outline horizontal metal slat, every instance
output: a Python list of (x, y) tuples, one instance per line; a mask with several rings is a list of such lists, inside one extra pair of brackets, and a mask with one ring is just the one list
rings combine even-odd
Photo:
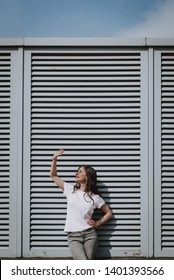
[(5, 69), (5, 67), (8, 67), (9, 71), (10, 69), (10, 57), (8, 58), (7, 56), (6, 58), (4, 57), (5, 58), (0, 57), (0, 69)]
[[(117, 65), (118, 64), (112, 65), (95, 65), (95, 64), (91, 66), (91, 65), (82, 66), (77, 64), (78, 65), (70, 65), (72, 66), (66, 65), (63, 66), (58, 64), (56, 65), (57, 64), (53, 65), (36, 65), (32, 67), (32, 71), (67, 71), (65, 72), (72, 71), (90, 71), (88, 70), (95, 71), (131, 71), (129, 72), (136, 71), (140, 71), (139, 65), (121, 65), (123, 64)], [(172, 70), (174, 70), (174, 67), (171, 67)], [(164, 68), (165, 70), (165, 67)]]
[(32, 61), (32, 68), (35, 69), (37, 68), (35, 67), (56, 66), (56, 67), (63, 66), (72, 66), (74, 67), (76, 66), (91, 67), (94, 71), (93, 66), (100, 66), (104, 67), (113, 66), (117, 66), (119, 65), (121, 67), (126, 65), (127, 67), (129, 66), (133, 67), (131, 66), (139, 67), (140, 65), (140, 60), (115, 60), (95, 60), (95, 58), (93, 59), (79, 60), (73, 59), (75, 60), (57, 60), (59, 59), (53, 60), (44, 60)]
[[(42, 247), (43, 250), (45, 247), (45, 246), (49, 247), (53, 246), (52, 247), (58, 246), (56, 247), (59, 247), (64, 245), (65, 247), (65, 244), (61, 242), (57, 241), (58, 242), (54, 241), (56, 242), (51, 241), (47, 242), (42, 242), (36, 241), (38, 242), (31, 242), (30, 247), (31, 245), (31, 248), (35, 247), (36, 249)], [(68, 246), (67, 243), (66, 241), (66, 245)]]
[(39, 50), (32, 53), (32, 57), (37, 56), (41, 56), (41, 57), (46, 55), (50, 56), (59, 55), (75, 55), (73, 54), (79, 55), (83, 54), (84, 55), (106, 55), (104, 54), (110, 55), (115, 54), (113, 55), (119, 56), (123, 55), (124, 56), (140, 56), (140, 51), (134, 50), (128, 51), (118, 50), (114, 48), (101, 48), (91, 47), (93, 46), (89, 47), (82, 48), (81, 46), (74, 48), (74, 46), (70, 47), (68, 46), (67, 48), (63, 47), (61, 47), (57, 50), (52, 50), (51, 52), (47, 52)]
[[(61, 129), (68, 129), (66, 130), (73, 129), (89, 129), (93, 130), (96, 129), (102, 129), (103, 131), (107, 131), (107, 129), (113, 129), (116, 131), (120, 128), (123, 132), (126, 128), (127, 130), (134, 129), (140, 129), (140, 127), (139, 123), (114, 123), (110, 123), (110, 121), (102, 123), (102, 121), (97, 123), (96, 122), (94, 123), (89, 121), (89, 123), (85, 122), (86, 123), (79, 122), (75, 123), (75, 119), (74, 122), (70, 123), (61, 123), (49, 124), (45, 123), (41, 124), (37, 124), (35, 123), (31, 125), (33, 135), (35, 133), (39, 133), (48, 134), (46, 133), (54, 134), (58, 132), (60, 128)], [(3, 129), (2, 131), (0, 127), (0, 131), (4, 133), (8, 133), (11, 131), (7, 128), (6, 130), (2, 128)]]
[[(46, 193), (39, 191), (41, 192), (33, 192), (32, 190), (31, 194), (31, 198), (36, 199), (43, 199), (47, 198), (49, 199), (53, 199), (57, 197), (57, 198), (59, 197), (58, 193)], [(116, 198), (135, 198), (135, 199), (140, 197), (140, 191), (134, 192), (128, 191), (130, 192), (122, 193), (117, 193), (115, 194)], [(112, 195), (113, 199), (114, 199), (113, 193)], [(104, 197), (104, 194), (103, 195)]]
[[(116, 155), (116, 156), (120, 155), (124, 156), (135, 155), (139, 155), (140, 153), (140, 149), (136, 150), (137, 149), (132, 149), (128, 150), (125, 146), (121, 151), (121, 148), (119, 147), (120, 149), (114, 150), (116, 149), (107, 150), (103, 151), (101, 155), (101, 151), (103, 150), (90, 150), (90, 156), (96, 155), (103, 156), (108, 156), (112, 155), (112, 156)], [(67, 157), (65, 154), (66, 158), (74, 156), (79, 157), (89, 155), (89, 151), (87, 150), (77, 150), (73, 151), (69, 151)], [(31, 155), (33, 155), (34, 157), (35, 154), (40, 155), (46, 155), (46, 154), (50, 155), (50, 151), (40, 151), (32, 149), (32, 151)]]
[(138, 91), (133, 92), (126, 89), (124, 93), (124, 91), (118, 92), (120, 91), (110, 91), (110, 88), (106, 88), (105, 91), (81, 91), (73, 92), (73, 95), (71, 91), (63, 92), (59, 91), (59, 96), (58, 98), (57, 92), (52, 92), (52, 90), (42, 92), (38, 91), (33, 91), (32, 89), (32, 94), (31, 98), (32, 100), (36, 98), (49, 98), (51, 101), (53, 97), (54, 98), (58, 99), (57, 98), (61, 100), (65, 99), (65, 93), (68, 100), (71, 98), (84, 98), (82, 99), (89, 98), (89, 99), (96, 98), (106, 98), (106, 97), (110, 99), (111, 98), (117, 99), (118, 98), (129, 98), (127, 99), (136, 98), (140, 98), (140, 92)]
[[(124, 102), (136, 102), (140, 103), (140, 99), (138, 95), (137, 96), (126, 94), (118, 95), (118, 96), (114, 94), (114, 95), (111, 94), (110, 96), (106, 95), (106, 93), (102, 95), (100, 94), (91, 94), (92, 95), (86, 94), (86, 96), (83, 92), (83, 96), (76, 94), (67, 95), (63, 97), (64, 96), (59, 96), (53, 95), (48, 93), (44, 95), (38, 93), (38, 95), (34, 94), (32, 96), (32, 101), (37, 103), (48, 102), (57, 102), (61, 104), (61, 103), (76, 102), (83, 102), (81, 103), (88, 102), (92, 103), (95, 102), (101, 102), (99, 103), (106, 102), (119, 102), (117, 103)], [(8, 100), (8, 98), (4, 96), (4, 100)]]
[[(124, 182), (120, 182), (114, 181), (116, 182), (107, 182), (107, 186), (110, 187), (126, 187), (124, 186), (129, 187), (140, 187), (140, 183), (138, 182), (129, 182), (131, 181)], [(39, 182), (41, 183), (37, 182), (31, 183), (31, 187), (33, 188), (34, 187), (47, 187), (52, 186), (51, 181), (49, 182), (51, 183), (47, 182), (45, 184), (44, 180), (43, 182)], [(64, 180), (66, 179), (67, 182), (71, 180), (68, 180), (71, 178), (66, 177)]]
[(89, 108), (93, 107), (110, 108), (110, 107), (117, 108), (123, 107), (123, 108), (127, 109), (127, 107), (132, 107), (132, 108), (136, 107), (140, 108), (140, 100), (137, 99), (136, 102), (134, 99), (128, 98), (130, 99), (126, 98), (121, 100), (120, 98), (115, 99), (102, 99), (96, 98), (94, 101), (91, 97), (89, 101), (85, 99), (81, 100), (74, 98), (70, 99), (68, 97), (66, 101), (66, 99), (63, 100), (62, 98), (62, 101), (58, 99), (52, 100), (50, 99), (43, 102), (41, 100), (40, 102), (33, 100), (32, 104), (32, 108), (44, 108), (44, 109), (49, 107), (51, 112), (51, 108), (66, 108), (68, 109), (72, 107), (73, 108), (82, 107), (82, 108), (86, 107)]
[[(99, 76), (101, 75), (95, 76), (78, 76), (56, 75), (58, 76), (48, 74), (48, 76), (38, 76), (40, 77), (33, 75), (32, 78), (32, 86), (35, 85), (45, 85), (47, 84), (51, 86), (57, 85), (61, 85), (60, 86), (65, 83), (72, 83), (72, 85), (80, 83), (80, 84), (93, 83), (91, 84), (95, 83), (99, 84), (100, 82), (103, 86), (103, 83), (105, 83), (109, 85), (115, 83), (113, 84), (122, 83), (127, 83), (129, 82), (130, 84), (140, 82), (140, 75), (128, 76), (130, 75), (124, 76), (122, 72), (122, 76), (103, 76), (105, 75)], [(2, 80), (8, 80), (9, 82), (9, 78), (7, 77), (6, 77)]]
[[(81, 60), (85, 59), (90, 60), (90, 59), (101, 60), (103, 59), (108, 61), (108, 60), (112, 59), (111, 60), (115, 59), (124, 60), (140, 59), (140, 54), (138, 53), (125, 53), (123, 54), (112, 51), (108, 51), (99, 52), (101, 51), (95, 52), (91, 51), (89, 52), (85, 52), (80, 50), (77, 52), (69, 51), (64, 52), (60, 52), (48, 54), (49, 53), (37, 54), (32, 54), (32, 62), (36, 61), (36, 62), (41, 60), (45, 61), (46, 60), (50, 61), (54, 60), (53, 61), (60, 59), (61, 60), (72, 60), (76, 59)], [(80, 54), (85, 54), (83, 55)]]
[[(71, 139), (72, 141), (77, 139), (78, 140), (83, 139), (85, 138), (86, 140), (89, 139), (93, 140), (99, 138), (99, 140), (108, 139), (108, 138), (111, 139), (119, 140), (117, 139), (128, 140), (133, 140), (131, 139), (139, 140), (140, 138), (140, 133), (131, 134), (131, 132), (130, 132), (127, 134), (123, 134), (123, 131), (122, 133), (114, 134), (110, 134), (108, 137), (107, 133), (100, 133), (96, 134), (96, 133), (91, 134), (83, 133), (76, 134), (72, 133), (65, 133), (54, 135), (55, 134), (51, 135), (51, 137), (52, 141), (62, 139), (60, 138), (67, 139), (65, 140)], [(38, 135), (32, 135), (32, 140), (36, 140), (37, 138), (37, 141), (48, 140), (50, 139), (50, 135), (48, 134), (44, 134), (46, 135), (42, 135), (36, 136)], [(121, 142), (120, 143), (121, 145)]]
[[(118, 87), (120, 86), (125, 88), (128, 87), (139, 87), (139, 80), (135, 80), (135, 82), (133, 79), (129, 81), (130, 80), (118, 81), (104, 81), (104, 78), (103, 81), (86, 81), (88, 82), (82, 81), (69, 81), (59, 82), (61, 81), (55, 82), (47, 82), (45, 79), (45, 82), (37, 82), (39, 81), (32, 82), (32, 87), (36, 92), (37, 88), (40, 92), (42, 89), (44, 85), (45, 88), (52, 87), (56, 88), (67, 87), (102, 87)], [(5, 86), (7, 83), (6, 84), (5, 82), (1, 84)]]
[[(133, 143), (132, 145), (128, 143), (128, 144), (121, 145), (121, 143), (119, 144), (114, 144), (116, 145), (111, 144), (108, 146), (106, 142), (106, 146), (105, 144), (104, 146), (102, 142), (101, 145), (95, 145), (94, 143), (94, 146), (89, 144), (90, 145), (84, 144), (86, 145), (81, 144), (80, 146), (75, 145), (71, 146), (65, 145), (64, 144), (66, 151), (74, 151), (75, 154), (77, 150), (79, 154), (80, 153), (83, 153), (96, 151), (96, 152), (105, 150), (105, 152), (108, 151), (114, 151), (116, 152), (117, 150), (124, 151), (134, 150), (136, 151), (140, 150), (140, 144), (136, 143), (135, 146)], [(41, 145), (38, 141), (38, 145), (36, 145), (32, 143), (32, 152), (37, 151), (36, 154), (38, 151), (42, 151), (42, 154), (46, 155), (53, 155), (57, 150), (59, 146), (59, 145), (52, 146), (48, 145)], [(173, 170), (171, 166), (171, 171)], [(164, 167), (163, 170), (165, 171)]]
[(127, 71), (126, 69), (122, 70), (121, 69), (114, 71), (115, 70), (108, 71), (110, 70), (104, 71), (93, 71), (92, 67), (90, 71), (80, 71), (76, 70), (72, 71), (67, 71), (61, 70), (63, 71), (56, 71), (55, 69), (43, 70), (45, 71), (37, 70), (32, 70), (32, 79), (36, 78), (37, 76), (37, 79), (41, 79), (44, 77), (48, 78), (50, 77), (59, 78), (63, 77), (68, 78), (68, 77), (72, 78), (76, 78), (78, 77), (87, 79), (91, 77), (92, 78), (98, 77), (100, 78), (104, 76), (105, 77), (110, 79), (111, 78), (116, 78), (116, 80), (118, 76), (118, 79), (122, 77), (124, 73), (124, 77), (130, 78), (130, 77), (134, 78), (136, 77), (140, 77), (140, 71), (138, 68), (134, 70), (131, 70)]
[(108, 112), (101, 114), (103, 113), (94, 113), (96, 112), (91, 113), (83, 114), (80, 112), (79, 114), (73, 113), (68, 113), (64, 112), (60, 114), (59, 113), (49, 114), (46, 115), (42, 113), (38, 114), (34, 113), (33, 115), (32, 113), (32, 126), (35, 125), (53, 125), (61, 123), (64, 124), (73, 124), (89, 123), (87, 124), (96, 123), (117, 123), (139, 123), (140, 121), (139, 114), (126, 114), (126, 116), (123, 116), (123, 114), (117, 113), (108, 113)]
[[(44, 87), (42, 86), (37, 86), (39, 87), (33, 86), (32, 90), (36, 93), (41, 93), (48, 92), (49, 89), (51, 93), (58, 92), (71, 92), (73, 95), (75, 91), (76, 92), (82, 92), (86, 91), (101, 92), (107, 92), (105, 91), (112, 92), (134, 92), (140, 93), (140, 86), (138, 85), (139, 84), (130, 86), (131, 85), (124, 85), (123, 83), (115, 86), (111, 86), (105, 85), (107, 86), (102, 86), (101, 84), (97, 86), (90, 85), (88, 86), (83, 85), (75, 86), (67, 86), (69, 85), (63, 86), (58, 86), (50, 87), (49, 85)], [(8, 90), (8, 88), (2, 88), (3, 91)]]
[(44, 103), (36, 104), (32, 106), (32, 114), (36, 112), (39, 113), (51, 114), (52, 113), (58, 113), (58, 115), (63, 112), (64, 113), (67, 109), (68, 113), (68, 114), (72, 112), (77, 113), (83, 113), (81, 112), (88, 114), (92, 112), (99, 113), (103, 111), (103, 113), (113, 113), (117, 114), (121, 112), (122, 113), (126, 113), (124, 114), (131, 112), (136, 113), (140, 113), (140, 106), (139, 102), (134, 103), (134, 102), (117, 103), (116, 105), (112, 103), (107, 102), (99, 103), (101, 102), (95, 103), (88, 103), (86, 102), (82, 103), (78, 103), (68, 102), (66, 106), (66, 102), (64, 103), (60, 103), (56, 102), (58, 103)]
[[(42, 204), (49, 203), (47, 204), (58, 203), (63, 203), (61, 202), (65, 203), (67, 201), (64, 199), (57, 198), (59, 199), (53, 198), (49, 198), (51, 199), (45, 198), (41, 198), (33, 197), (35, 198), (31, 198), (31, 204), (33, 205), (39, 203), (40, 207), (42, 207)], [(122, 203), (123, 205), (126, 204), (136, 203), (140, 203), (140, 199), (137, 195), (137, 197), (131, 198), (127, 197), (123, 198), (110, 198), (111, 203)], [(173, 201), (170, 202), (173, 203)]]

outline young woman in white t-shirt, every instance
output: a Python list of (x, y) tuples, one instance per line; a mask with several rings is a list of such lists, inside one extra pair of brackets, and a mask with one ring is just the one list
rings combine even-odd
[[(68, 233), (68, 244), (74, 259), (83, 260), (88, 260), (93, 259), (98, 245), (98, 240), (95, 228), (103, 224), (107, 221), (112, 218), (112, 212), (106, 204), (103, 199), (98, 193), (97, 188), (97, 175), (95, 169), (90, 166), (85, 165), (79, 167), (76, 174), (75, 185), (72, 185), (63, 181), (57, 174), (57, 170), (56, 164), (57, 158), (63, 154), (65, 150), (61, 149), (53, 157), (51, 167), (50, 175), (53, 180), (56, 184), (64, 193), (67, 199), (67, 213), (64, 231)], [(103, 217), (95, 222), (92, 218), (93, 213), (95, 208), (100, 208), (104, 213)]]

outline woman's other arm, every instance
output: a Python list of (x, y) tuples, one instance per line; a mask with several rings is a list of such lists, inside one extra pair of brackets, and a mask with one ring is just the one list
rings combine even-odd
[(88, 223), (89, 225), (94, 227), (95, 228), (96, 228), (105, 223), (112, 218), (113, 215), (111, 209), (106, 205), (108, 204), (104, 204), (101, 208), (101, 210), (105, 213), (102, 218), (96, 221), (95, 221), (92, 219), (88, 220)]

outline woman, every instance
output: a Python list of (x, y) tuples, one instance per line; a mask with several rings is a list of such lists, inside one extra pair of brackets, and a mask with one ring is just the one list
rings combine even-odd
[[(97, 187), (97, 177), (95, 169), (89, 166), (80, 166), (77, 171), (76, 176), (76, 182), (75, 186), (65, 182), (58, 176), (57, 177), (56, 164), (57, 158), (61, 156), (65, 152), (61, 148), (53, 157), (51, 167), (50, 175), (53, 180), (56, 184), (64, 193), (67, 198), (67, 214), (65, 226), (65, 231), (68, 235), (68, 244), (74, 259), (83, 260), (89, 260), (93, 259), (97, 248), (97, 244), (98, 240), (95, 228), (103, 224), (107, 221), (112, 218), (112, 212), (108, 206), (105, 203), (102, 197), (98, 194)], [(92, 218), (93, 211), (97, 208), (101, 208), (104, 213), (103, 217), (95, 222)]]

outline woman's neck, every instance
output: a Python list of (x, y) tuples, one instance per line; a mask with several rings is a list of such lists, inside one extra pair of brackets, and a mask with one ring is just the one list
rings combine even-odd
[(81, 184), (80, 186), (80, 190), (84, 192), (86, 188), (86, 184)]

